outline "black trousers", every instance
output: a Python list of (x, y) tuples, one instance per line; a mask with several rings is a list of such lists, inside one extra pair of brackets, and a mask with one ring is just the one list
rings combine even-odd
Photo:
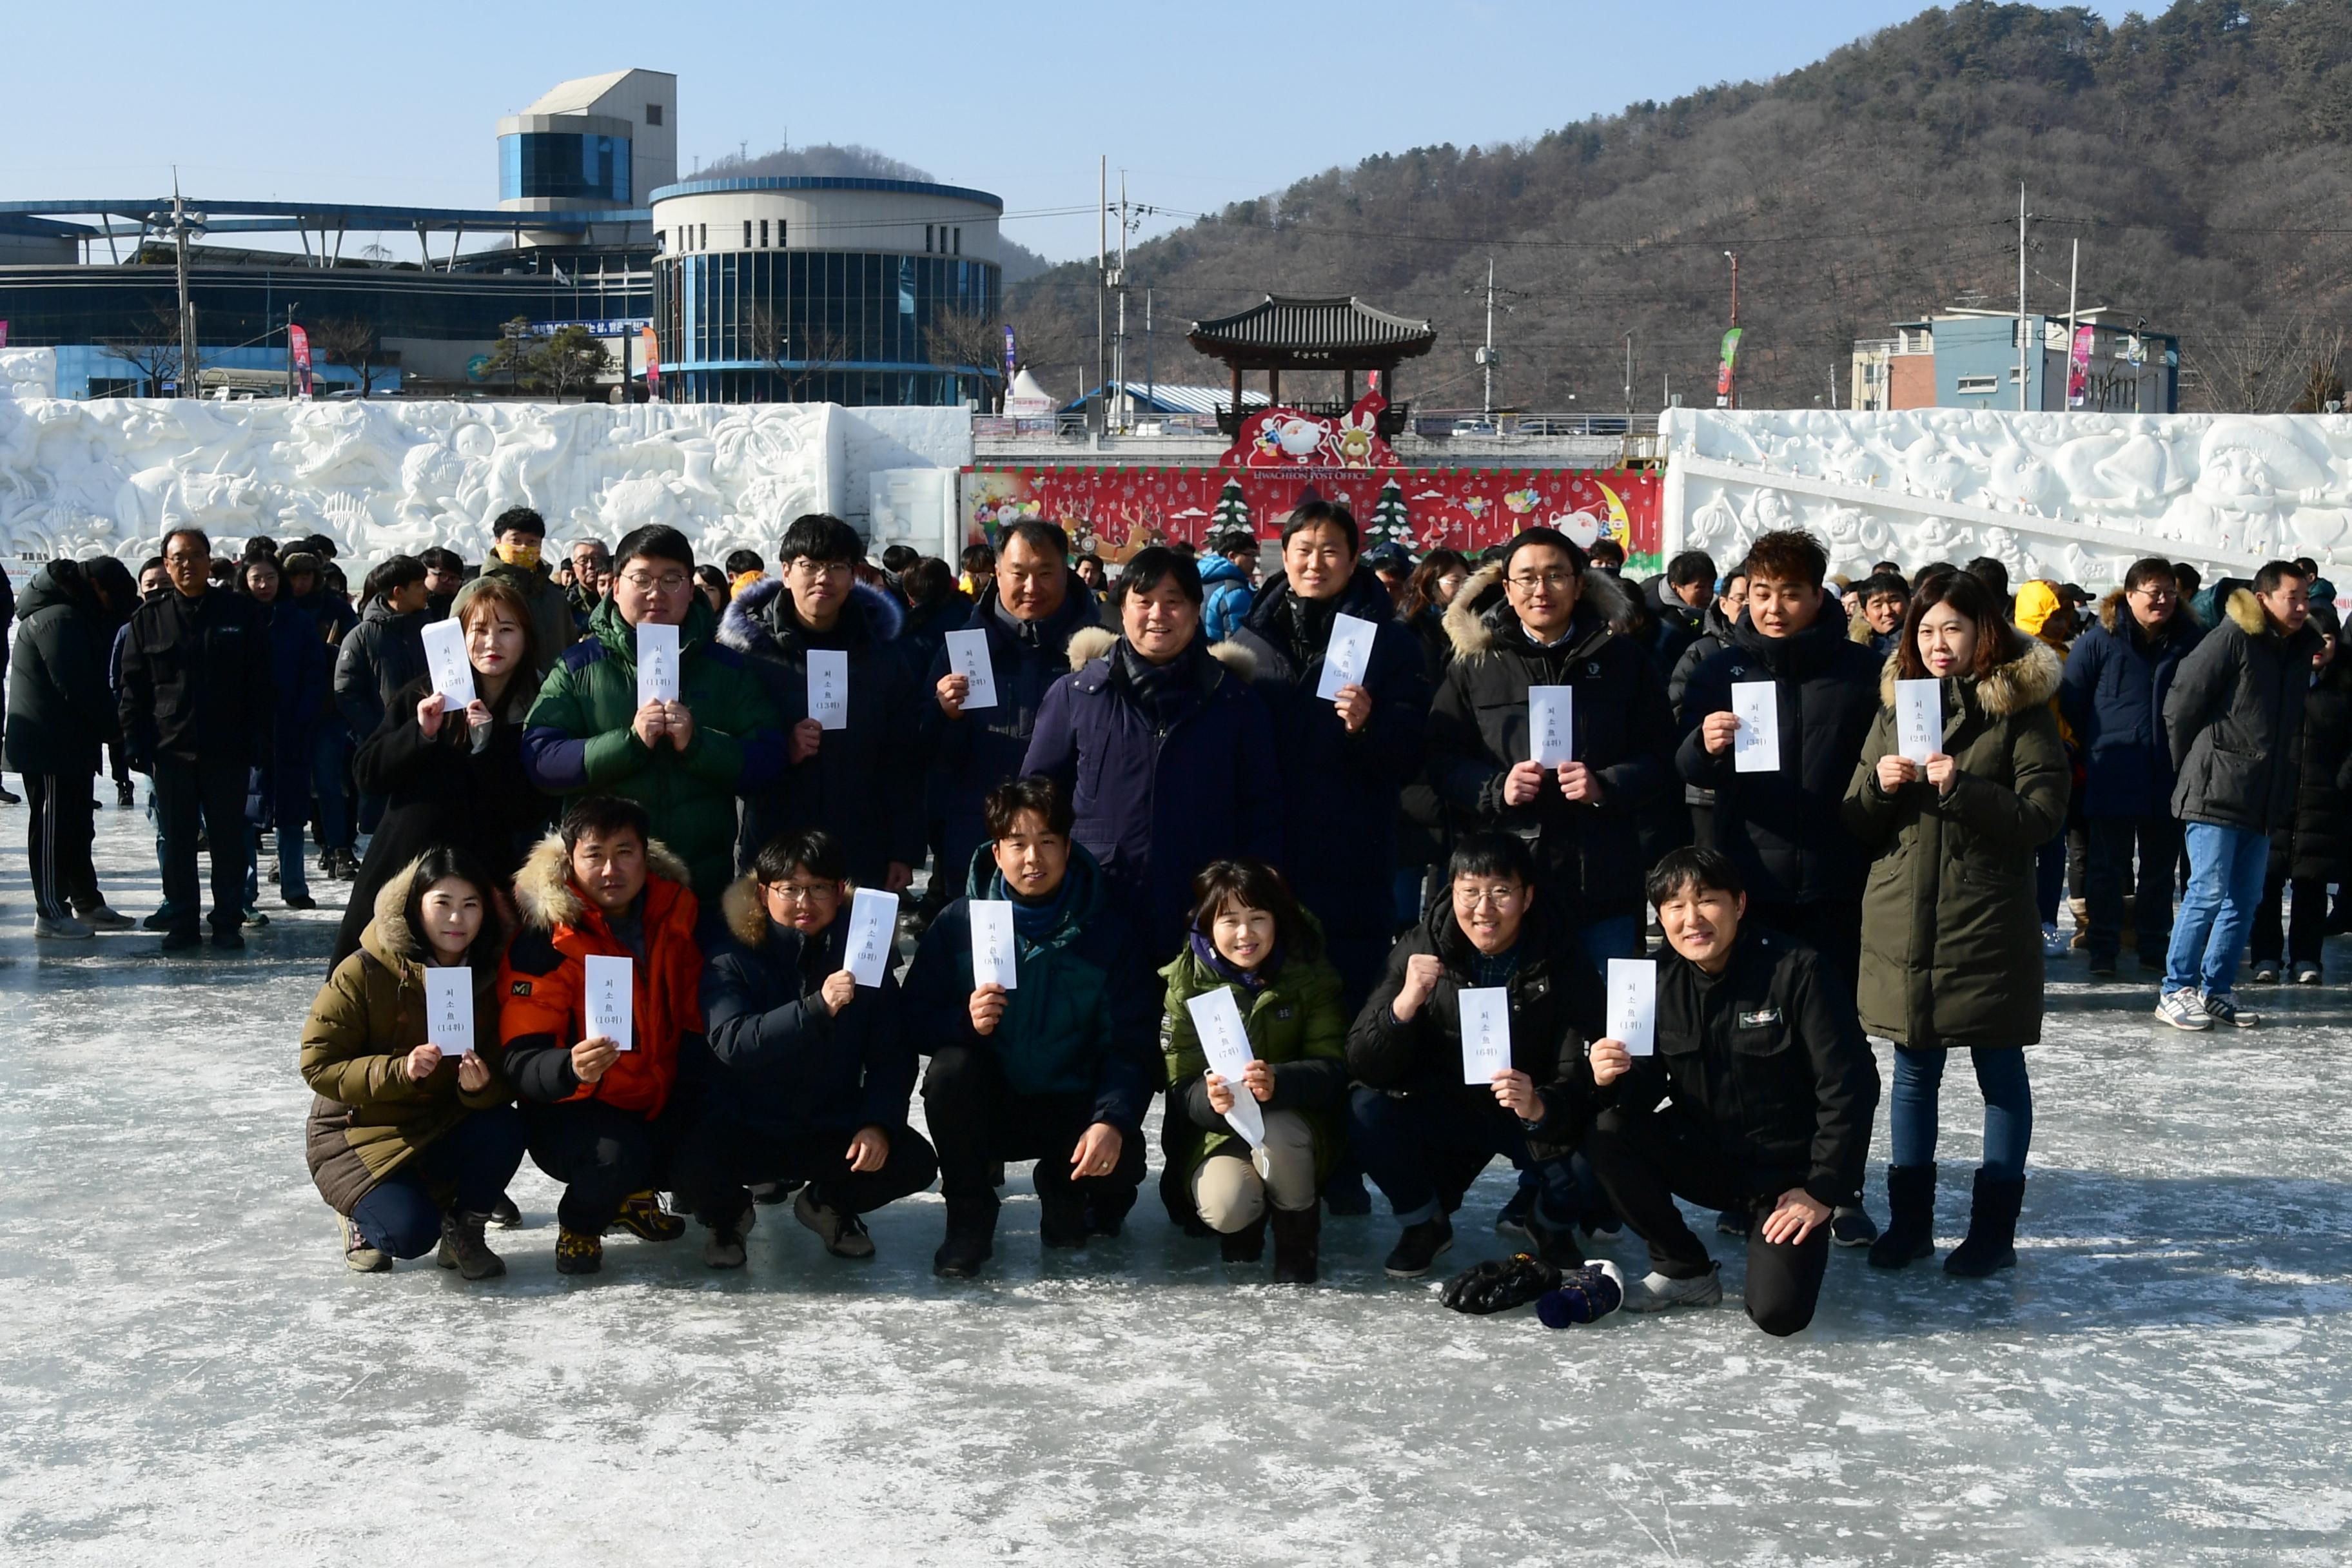
[(2145, 963), (2162, 965), (2169, 942), (2183, 840), (2182, 825), (2167, 814), (2140, 816), (2093, 816), (2087, 820), (2087, 850), (2084, 877), (2087, 930), (2084, 945), (2091, 959), (2114, 959), (2120, 951), (2124, 917), (2124, 894), (2127, 883), (2135, 889), (2134, 921), (2137, 951)]
[(1706, 1246), (1688, 1227), (1674, 1200), (1678, 1195), (1709, 1209), (1747, 1209), (1751, 1220), (1747, 1247), (1746, 1310), (1766, 1333), (1783, 1337), (1802, 1331), (1813, 1316), (1832, 1240), (1826, 1221), (1800, 1246), (1765, 1241), (1762, 1225), (1785, 1190), (1801, 1184), (1801, 1173), (1757, 1173), (1739, 1169), (1685, 1115), (1611, 1109), (1600, 1112), (1588, 1134), (1585, 1150), (1600, 1181), (1624, 1221), (1646, 1242), (1654, 1269), (1671, 1279), (1696, 1279), (1712, 1267)]
[(1111, 1173), (1097, 1177), (1075, 1177), (1069, 1157), (1093, 1121), (1091, 1093), (1023, 1095), (1012, 1089), (994, 1054), (983, 1047), (950, 1044), (934, 1053), (923, 1084), (927, 1124), (936, 1143), (941, 1191), (950, 1212), (994, 1211), (998, 1203), (990, 1171), (996, 1163), (1035, 1160), (1034, 1182), (1041, 1202), (1082, 1201), (1121, 1216), (1131, 1207), (1145, 1173), (1146, 1153), (1140, 1130), (1122, 1129), (1121, 1152)]
[[(2290, 881), (2275, 865), (2266, 877), (2263, 898), (2255, 911), (2251, 936), (2251, 954), (2255, 961), (2287, 959), (2295, 963), (2319, 964), (2327, 925), (2327, 883), (2323, 880), (2296, 879)], [(2283, 898), (2291, 885), (2293, 892), (2291, 913), (2282, 913)]]
[(249, 837), (244, 811), (250, 770), (244, 762), (158, 758), (153, 777), (163, 849), (163, 892), (174, 913), (174, 930), (194, 931), (202, 910), (196, 868), (199, 816), (209, 847), (213, 904), (210, 920), (216, 930), (235, 931), (242, 924)]
[(752, 1205), (748, 1186), (754, 1183), (809, 1183), (813, 1202), (851, 1215), (865, 1215), (929, 1187), (939, 1171), (935, 1152), (922, 1136), (905, 1125), (888, 1128), (889, 1152), (880, 1171), (854, 1173), (845, 1155), (852, 1132), (825, 1129), (782, 1135), (724, 1113), (703, 1113), (682, 1137), (670, 1163), (670, 1182), (679, 1205), (708, 1226), (737, 1217)]
[(550, 1178), (566, 1185), (557, 1211), (562, 1229), (598, 1236), (612, 1223), (629, 1195), (662, 1185), (677, 1125), (670, 1117), (648, 1121), (644, 1115), (590, 1100), (523, 1106), (528, 1151), (534, 1163)]
[(23, 774), (27, 808), (27, 862), (37, 915), (52, 921), (69, 917), (76, 908), (95, 909), (100, 902), (92, 855), (95, 828), (91, 797), (93, 777), (86, 774)]

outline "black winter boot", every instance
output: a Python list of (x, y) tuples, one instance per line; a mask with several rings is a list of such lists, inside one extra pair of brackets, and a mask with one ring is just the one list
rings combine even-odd
[(1318, 1205), (1297, 1211), (1273, 1209), (1270, 1215), (1274, 1242), (1274, 1283), (1308, 1285), (1318, 1282), (1321, 1211)]
[(1934, 1200), (1937, 1169), (1933, 1163), (1915, 1166), (1890, 1166), (1886, 1174), (1891, 1218), (1885, 1229), (1869, 1249), (1866, 1261), (1874, 1268), (1902, 1268), (1912, 1261), (1934, 1255)]
[(1219, 1233), (1221, 1260), (1229, 1263), (1256, 1263), (1264, 1257), (1266, 1220), (1262, 1212), (1258, 1218), (1237, 1231)]
[(979, 1274), (992, 1253), (992, 1239), (998, 1213), (995, 1204), (961, 1210), (950, 1208), (945, 1238), (934, 1256), (934, 1273), (946, 1279), (971, 1279)]
[(2024, 1187), (2023, 1180), (2004, 1181), (1979, 1168), (1975, 1174), (1969, 1227), (1964, 1241), (1946, 1258), (1945, 1271), (1959, 1278), (1981, 1278), (2015, 1266), (2014, 1235)]

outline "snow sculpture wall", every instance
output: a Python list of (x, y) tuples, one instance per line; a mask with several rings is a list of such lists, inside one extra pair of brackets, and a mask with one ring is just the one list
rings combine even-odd
[(1858, 574), (1882, 557), (1915, 565), (1989, 555), (2005, 562), (2013, 579), (2057, 577), (2098, 592), (2119, 582), (2130, 560), (2155, 553), (2195, 563), (2207, 574), (2248, 574), (2268, 558), (2311, 555), (2324, 565), (2352, 564), (2352, 416), (2117, 416), (1931, 408), (1894, 412), (1670, 410), (1665, 417), (1664, 549), (1702, 548), (1727, 564), (1760, 532), (1804, 526), (1828, 545), (1833, 571)]
[(969, 419), (962, 410), (850, 410), (829, 405), (551, 405), (390, 400), (314, 403), (134, 400), (64, 401), (47, 396), (38, 364), (0, 353), (0, 384), (36, 395), (0, 398), (0, 550), (21, 559), (106, 552), (133, 563), (154, 551), (166, 526), (202, 526), (220, 547), (258, 533), (281, 539), (322, 531), (360, 562), (445, 544), (472, 562), (488, 550), (487, 521), (512, 504), (537, 508), (558, 542), (592, 534), (611, 542), (635, 526), (661, 521), (681, 529), (708, 560), (739, 546), (771, 553), (784, 525), (801, 511), (831, 510), (860, 522), (870, 505), (867, 470), (970, 461)]

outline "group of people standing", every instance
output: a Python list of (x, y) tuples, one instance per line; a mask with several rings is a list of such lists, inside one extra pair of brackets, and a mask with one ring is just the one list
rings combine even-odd
[[(1283, 524), (1279, 566), (1211, 639), (1202, 570), (1190, 550), (1145, 547), (1098, 598), (1052, 523), (1015, 522), (970, 571), (976, 597), (874, 571), (848, 524), (812, 514), (784, 531), (772, 578), (754, 556), (706, 582), (683, 535), (656, 526), (572, 555), (573, 602), (538, 563), (538, 519), (497, 521), (501, 564), (453, 594), (475, 691), (458, 707), (425, 671), (375, 656), (382, 708), (353, 769), (383, 813), (302, 1047), (311, 1165), (356, 1269), (429, 1252), (471, 1279), (503, 1270), (485, 1237), (524, 1157), (562, 1184), (556, 1267), (593, 1273), (609, 1230), (670, 1241), (699, 1221), (712, 1267), (739, 1267), (761, 1205), (781, 1201), (838, 1257), (872, 1254), (862, 1215), (939, 1181), (946, 1218), (934, 1269), (970, 1278), (992, 1257), (1004, 1164), (1034, 1159), (1041, 1241), (1063, 1248), (1119, 1233), (1146, 1178), (1145, 1111), (1162, 1092), (1160, 1198), (1178, 1225), (1290, 1282), (1318, 1278), (1322, 1214), (1365, 1213), (1367, 1175), (1395, 1212), (1392, 1277), (1433, 1268), (1470, 1182), (1498, 1154), (1522, 1173), (1500, 1221), (1527, 1249), (1447, 1294), (1481, 1310), (1561, 1289), (1643, 1311), (1719, 1300), (1714, 1261), (1673, 1200), (1700, 1202), (1748, 1247), (1748, 1313), (1775, 1335), (1810, 1322), (1833, 1238), (1893, 1268), (1933, 1252), (1939, 1083), (1948, 1051), (1968, 1048), (1987, 1110), (1967, 1235), (1945, 1267), (1965, 1277), (2012, 1267), (2033, 1106), (2022, 1053), (2041, 1034), (2047, 859), (2082, 823), (2092, 967), (2111, 966), (2134, 854), (2140, 952), (2169, 913), (2181, 816), (2192, 873), (2164, 1005), (2232, 1022), (2231, 977), (2269, 841), (2303, 786), (2305, 572), (2268, 565), (2201, 642), (2165, 627), (2166, 563), (2142, 563), (2068, 656), (2030, 583), (2014, 598), (1972, 564), (1834, 585), (1811, 536), (1766, 533), (1729, 574), (1690, 554), (1638, 587), (1556, 530), (1528, 529), (1475, 563), (1439, 551), (1414, 568), (1376, 571), (1345, 508), (1310, 500)], [(250, 626), (205, 600), (202, 536), (165, 541), (171, 594), (131, 615), (119, 711), (170, 829), (207, 815), (218, 941), (229, 768), (207, 771), (207, 739), (235, 735), (241, 792), (273, 669)], [(1879, 1075), (1866, 1036), (1895, 1044), (1886, 1228), (1862, 1204)], [(1582, 1246), (1625, 1225), (1649, 1246), (1648, 1278), (1602, 1286)], [(428, 1014), (436, 967), (464, 967), (473, 1010), (454, 1049)], [(1633, 1015), (1607, 992), (1662, 937)], [(902, 905), (928, 861), (911, 963), (898, 963)], [(1899, 715), (1927, 688), (1938, 722), (1922, 743)], [(675, 646), (675, 668), (649, 692), (639, 650)], [(396, 583), (383, 621), (430, 613)], [(166, 899), (194, 917), (194, 858)]]

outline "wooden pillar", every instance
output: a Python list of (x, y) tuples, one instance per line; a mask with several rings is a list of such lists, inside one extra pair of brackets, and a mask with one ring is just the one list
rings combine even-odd
[(1269, 367), (1267, 374), (1268, 395), (1270, 405), (1277, 405), (1281, 403), (1280, 382), (1280, 371), (1278, 367)]
[(1240, 420), (1244, 416), (1243, 378), (1243, 371), (1237, 360), (1231, 363), (1231, 405), (1237, 432)]
[(1352, 408), (1357, 400), (1356, 384), (1356, 374), (1354, 367), (1350, 366), (1343, 372), (1343, 401), (1349, 407)]

